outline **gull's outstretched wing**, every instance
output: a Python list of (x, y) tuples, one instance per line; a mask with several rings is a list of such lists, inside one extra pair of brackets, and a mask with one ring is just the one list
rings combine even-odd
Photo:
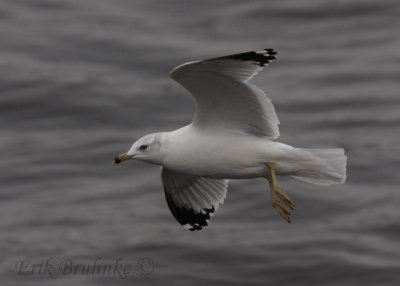
[(228, 180), (218, 179), (213, 179), (195, 176), (182, 173), (163, 168), (161, 175), (167, 203), (173, 215), (179, 223), (183, 225), (187, 229), (192, 231), (197, 230), (201, 230), (207, 223), (213, 214), (223, 202), (226, 196)]
[(232, 55), (200, 61), (192, 62), (181, 65), (172, 70), (170, 76), (188, 90), (194, 97), (196, 101), (196, 113), (192, 124), (199, 128), (210, 130), (238, 131), (261, 137), (266, 137), (272, 139), (279, 137), (278, 119), (274, 108), (270, 100), (262, 90), (247, 82), (272, 61), (275, 59), (276, 52), (271, 49), (256, 51)]

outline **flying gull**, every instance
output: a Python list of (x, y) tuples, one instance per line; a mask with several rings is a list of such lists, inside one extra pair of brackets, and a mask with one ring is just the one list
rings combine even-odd
[(128, 151), (119, 155), (113, 161), (114, 165), (130, 159), (135, 159), (162, 166), (161, 177), (168, 206), (176, 220), (186, 228), (192, 231), (201, 229), (208, 224), (210, 218), (224, 200), (226, 196), (229, 179), (266, 178), (269, 183), (272, 205), (280, 216), (291, 223), (291, 214), (295, 206), (293, 202), (282, 190), (276, 176), (288, 176), (308, 182), (321, 185), (339, 184), (344, 182), (346, 177), (346, 157), (343, 149), (307, 149), (297, 148), (275, 141), (279, 136), (278, 119), (271, 101), (262, 90), (248, 81), (276, 58), (276, 52), (272, 49), (260, 50), (186, 63), (175, 68), (170, 72), (170, 76), (192, 94), (196, 102), (196, 110), (192, 124), (173, 131), (149, 134), (136, 141)]

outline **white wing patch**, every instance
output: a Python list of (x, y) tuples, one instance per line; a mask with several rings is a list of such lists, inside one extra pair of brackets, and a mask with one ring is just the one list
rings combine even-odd
[(196, 101), (197, 108), (193, 124), (200, 128), (206, 129), (239, 131), (257, 136), (274, 139), (279, 136), (278, 119), (274, 108), (270, 100), (263, 91), (247, 82), (253, 77), (273, 60), (275, 59), (276, 52), (271, 49), (266, 49), (258, 52), (250, 52), (232, 55), (200, 61), (187, 63), (180, 66), (171, 71), (171, 77), (187, 89), (194, 97)]

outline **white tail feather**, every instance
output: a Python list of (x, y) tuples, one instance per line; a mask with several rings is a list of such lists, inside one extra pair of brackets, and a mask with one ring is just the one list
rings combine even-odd
[(300, 149), (310, 153), (314, 156), (316, 160), (311, 162), (309, 168), (305, 168), (305, 171), (300, 171), (298, 175), (292, 177), (308, 182), (320, 185), (340, 184), (345, 182), (346, 178), (346, 168), (347, 158), (345, 154), (343, 149), (335, 148), (337, 149)]

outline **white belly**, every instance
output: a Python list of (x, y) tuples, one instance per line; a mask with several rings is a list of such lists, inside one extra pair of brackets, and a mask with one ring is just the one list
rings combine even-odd
[(243, 160), (237, 160), (233, 157), (230, 157), (231, 161), (224, 160), (226, 157), (211, 155), (203, 153), (203, 156), (195, 157), (191, 160), (167, 160), (163, 165), (168, 168), (178, 171), (198, 176), (214, 178), (232, 179), (265, 177), (269, 175), (269, 171), (265, 164), (261, 163), (247, 162), (243, 162)]
[(215, 178), (233, 179), (266, 177), (269, 176), (269, 171), (266, 165), (267, 162), (274, 161), (276, 156), (282, 156), (284, 146), (291, 147), (283, 144), (252, 136), (224, 133), (223, 136), (218, 134), (200, 134), (192, 132), (187, 126), (172, 133), (172, 135), (169, 139), (167, 155), (162, 163), (164, 167), (177, 171), (199, 176)]

